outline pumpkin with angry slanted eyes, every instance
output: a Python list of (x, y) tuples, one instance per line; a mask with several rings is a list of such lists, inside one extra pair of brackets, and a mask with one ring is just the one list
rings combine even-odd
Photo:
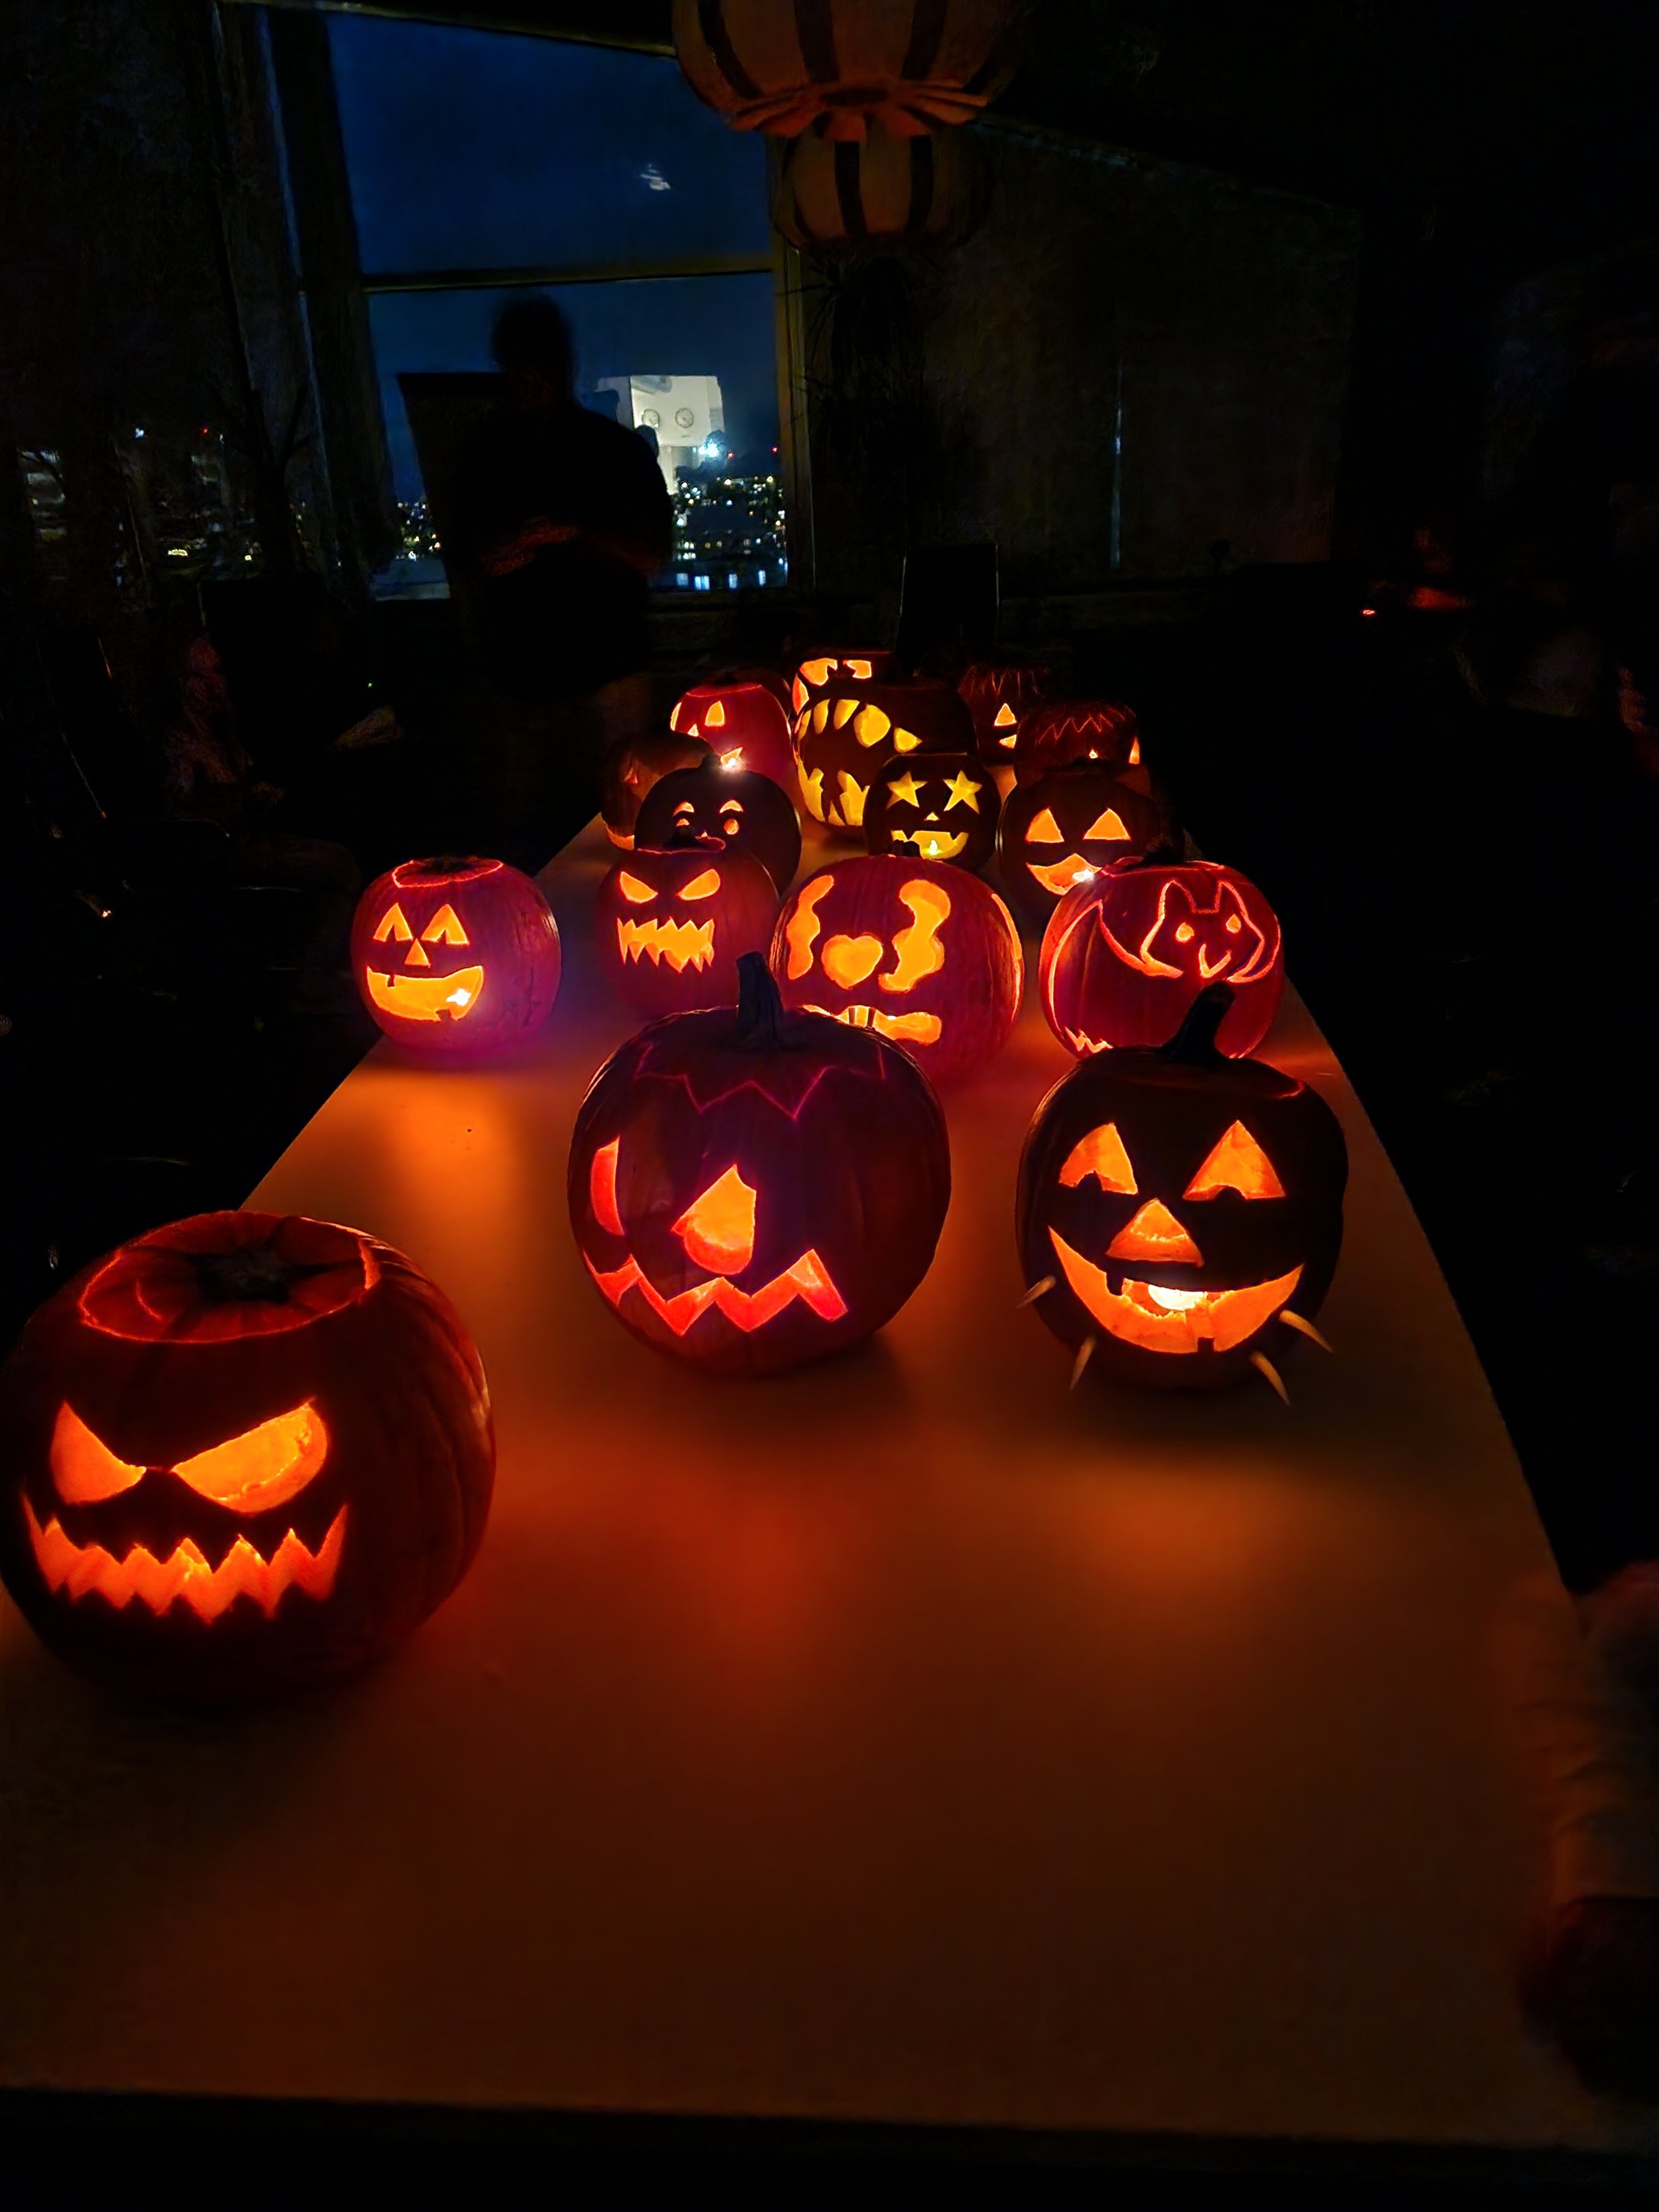
[(1000, 872), (1013, 902), (1033, 920), (1042, 923), (1065, 893), (1092, 873), (1170, 843), (1173, 826), (1158, 802), (1121, 781), (1104, 763), (1073, 762), (1029, 784), (1016, 787), (1003, 806), (998, 835)]
[(1068, 762), (1078, 760), (1098, 761), (1122, 771), (1142, 765), (1138, 720), (1133, 709), (1120, 702), (1100, 700), (1051, 700), (1036, 705), (1020, 719), (1012, 754), (1017, 781), (1023, 785)]
[(703, 740), (719, 757), (739, 757), (741, 766), (769, 778), (793, 795), (796, 774), (790, 713), (776, 688), (758, 681), (743, 680), (734, 675), (699, 684), (684, 693), (671, 713), (671, 729), (677, 733)]
[(1055, 679), (1053, 669), (1046, 665), (1018, 655), (971, 663), (959, 679), (958, 690), (970, 710), (978, 751), (986, 761), (1004, 765), (1013, 759), (1018, 726), (1022, 716), (1051, 695)]
[(942, 863), (884, 854), (843, 860), (812, 875), (784, 904), (773, 940), (770, 961), (786, 1005), (875, 1031), (904, 1048), (939, 1082), (994, 1056), (1006, 1042), (1019, 1008), (1024, 960), (1018, 932), (1004, 902), (978, 877)]
[(696, 769), (678, 771), (659, 780), (642, 804), (638, 822), (638, 842), (641, 846), (666, 847), (698, 844), (711, 851), (744, 850), (761, 860), (778, 891), (787, 888), (799, 863), (801, 848), (800, 823), (793, 802), (770, 777), (748, 769), (735, 757), (712, 757)]
[(896, 757), (876, 775), (865, 804), (863, 825), (868, 851), (916, 856), (974, 871), (982, 868), (994, 850), (1000, 800), (992, 773), (975, 754), (930, 752)]
[(1104, 872), (1072, 890), (1055, 909), (1045, 931), (1039, 969), (1040, 998), (1051, 1028), (1067, 1048), (1081, 1055), (1108, 1048), (1159, 1045), (1172, 1036), (1195, 997), (1212, 982), (1225, 981), (1233, 994), (1217, 1040), (1223, 1053), (1240, 1057), (1255, 1050), (1271, 1028), (1285, 987), (1279, 922), (1263, 895), (1238, 872), (1209, 861), (1184, 863), (1156, 855)]
[(890, 760), (926, 750), (957, 751), (971, 750), (971, 726), (965, 706), (951, 686), (933, 679), (916, 678), (909, 681), (847, 685), (836, 682), (804, 708), (795, 721), (795, 739), (801, 794), (807, 811), (827, 826), (857, 832), (862, 825), (865, 800), (876, 773)]
[(1260, 1372), (1283, 1395), (1276, 1363), (1299, 1333), (1322, 1342), (1312, 1323), (1333, 1276), (1340, 1245), (1347, 1153), (1335, 1115), (1306, 1084), (1260, 1061), (1226, 1059), (1212, 1042), (1230, 994), (1224, 984), (1212, 986), (1194, 1005), (1177, 1036), (1161, 1049), (1110, 1051), (1085, 1061), (1053, 1089), (1039, 1108), (1023, 1150), (1018, 1183), (1017, 1234), (1034, 1306), (1053, 1332), (1101, 1371), (1131, 1382), (1206, 1389)]
[(699, 843), (681, 848), (653, 849), (641, 847), (616, 863), (599, 887), (596, 902), (595, 948), (599, 967), (628, 1003), (647, 1016), (732, 1004), (737, 994), (737, 961), (744, 953), (765, 949), (777, 910), (777, 890), (759, 860), (749, 851), (728, 849), (716, 854)]
[(797, 720), (803, 708), (824, 693), (832, 684), (855, 686), (901, 679), (896, 655), (887, 649), (854, 648), (844, 652), (813, 653), (803, 659), (795, 668), (790, 688), (791, 709)]
[(928, 1083), (906, 1058), (877, 1036), (810, 1016), (785, 1016), (763, 961), (744, 960), (740, 1006), (659, 1021), (621, 1048), (595, 1078), (578, 1115), (569, 1153), (568, 1196), (574, 1240), (596, 1289), (619, 1321), (648, 1344), (718, 1374), (757, 1375), (791, 1367), (860, 1341), (898, 1311), (928, 1270), (949, 1201), (951, 1163), (943, 1117)]
[(663, 775), (697, 764), (710, 757), (713, 750), (700, 738), (672, 731), (654, 731), (613, 740), (605, 746), (601, 762), (600, 814), (609, 841), (624, 850), (632, 848), (638, 810), (647, 793)]
[(447, 1058), (475, 1058), (505, 1052), (528, 1038), (545, 1018), (556, 999), (562, 969), (558, 931), (548, 901), (532, 879), (500, 860), (471, 857), (442, 857), (403, 862), (372, 884), (357, 907), (350, 941), (353, 970), (363, 1001), (386, 1036), (411, 1052)]
[(416, 1627), (457, 1584), (480, 1543), (493, 1481), (494, 1441), (485, 1379), (469, 1334), (441, 1290), (400, 1254), (362, 1232), (292, 1216), (247, 1212), (206, 1214), (149, 1232), (83, 1271), (33, 1317), (0, 1375), (0, 1430), (6, 1473), (0, 1492), (0, 1574), (44, 1642), (66, 1659), (117, 1680), (203, 1701), (270, 1694), (340, 1674)]

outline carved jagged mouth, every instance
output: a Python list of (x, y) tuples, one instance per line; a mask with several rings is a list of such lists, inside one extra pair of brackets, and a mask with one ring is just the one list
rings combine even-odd
[(1136, 1279), (1115, 1268), (1109, 1273), (1087, 1261), (1050, 1227), (1048, 1234), (1071, 1289), (1101, 1327), (1118, 1340), (1152, 1352), (1194, 1354), (1207, 1346), (1220, 1353), (1230, 1351), (1252, 1336), (1287, 1304), (1304, 1272), (1299, 1265), (1283, 1276), (1261, 1283), (1215, 1291), (1176, 1290)]
[(931, 1013), (915, 1012), (894, 1015), (868, 1005), (856, 1004), (836, 1011), (813, 1005), (805, 1008), (807, 1012), (824, 1015), (851, 1027), (872, 1029), (892, 1040), (927, 1045), (936, 1043), (942, 1034), (941, 1018)]
[(1027, 862), (1029, 872), (1036, 882), (1055, 897), (1062, 896), (1079, 881), (1094, 872), (1090, 862), (1079, 854), (1069, 854), (1062, 860), (1049, 866), (1040, 866)]
[(1066, 1028), (1064, 1033), (1067, 1044), (1073, 1054), (1080, 1057), (1091, 1055), (1111, 1048), (1108, 1041), (1097, 1039), (1080, 1030)]
[(371, 1000), (375, 1008), (409, 1020), (434, 1022), (461, 1019), (475, 1008), (484, 977), (482, 965), (466, 968), (446, 975), (386, 974), (370, 969), (366, 972)]
[(666, 964), (678, 973), (689, 967), (702, 969), (712, 963), (714, 925), (712, 919), (699, 922), (621, 920), (617, 923), (618, 948), (623, 960), (635, 962), (647, 957), (655, 964)]
[(914, 847), (920, 856), (933, 860), (946, 861), (955, 859), (965, 849), (968, 841), (967, 833), (950, 833), (924, 828), (915, 831), (893, 831), (890, 841), (895, 845), (908, 845)]
[(617, 1309), (629, 1289), (635, 1290), (677, 1335), (684, 1336), (703, 1314), (716, 1310), (747, 1334), (763, 1327), (799, 1297), (824, 1321), (838, 1321), (848, 1310), (815, 1249), (811, 1249), (755, 1292), (746, 1292), (724, 1277), (712, 1277), (666, 1297), (652, 1285), (631, 1255), (618, 1269), (601, 1273), (584, 1254), (585, 1262), (603, 1295)]
[(270, 1618), (286, 1591), (294, 1586), (319, 1602), (330, 1596), (338, 1568), (349, 1508), (341, 1507), (314, 1554), (290, 1528), (268, 1562), (246, 1536), (238, 1536), (216, 1567), (194, 1540), (186, 1537), (167, 1558), (159, 1559), (143, 1545), (136, 1545), (119, 1559), (97, 1543), (77, 1546), (54, 1516), (43, 1528), (26, 1498), (25, 1512), (34, 1556), (49, 1588), (77, 1600), (97, 1594), (119, 1610), (136, 1600), (159, 1616), (180, 1599), (204, 1621), (214, 1621), (240, 1598), (248, 1596)]

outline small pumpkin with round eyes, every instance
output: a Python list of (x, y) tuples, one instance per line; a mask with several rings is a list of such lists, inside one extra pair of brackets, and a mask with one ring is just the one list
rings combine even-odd
[(677, 702), (669, 719), (672, 732), (704, 741), (719, 758), (737, 757), (742, 768), (768, 777), (788, 793), (794, 792), (796, 777), (791, 716), (781, 678), (774, 684), (748, 678), (743, 672), (734, 671), (689, 689)]
[(881, 854), (843, 860), (814, 873), (785, 902), (772, 942), (771, 964), (786, 1006), (872, 1030), (903, 1048), (935, 1081), (943, 1081), (993, 1057), (1005, 1046), (1018, 1012), (1023, 979), (1023, 951), (1012, 919), (1000, 898), (976, 876), (944, 863)]
[(907, 1058), (876, 1036), (812, 1016), (786, 1016), (763, 961), (751, 956), (740, 962), (740, 1006), (655, 1022), (620, 1049), (594, 1079), (577, 1117), (568, 1161), (568, 1211), (578, 1249), (602, 1299), (634, 1335), (686, 1363), (720, 1375), (760, 1375), (794, 1366), (857, 1343), (888, 1321), (909, 1297), (930, 1267), (950, 1198), (950, 1157), (943, 1116), (928, 1082)]
[(1016, 1229), (1033, 1305), (1048, 1328), (1100, 1372), (1139, 1385), (1212, 1389), (1260, 1373), (1283, 1395), (1278, 1363), (1299, 1334), (1323, 1342), (1313, 1323), (1333, 1277), (1340, 1248), (1347, 1152), (1335, 1115), (1306, 1083), (1255, 1060), (1229, 1060), (1213, 1040), (1231, 1000), (1226, 984), (1212, 985), (1194, 1003), (1176, 1036), (1159, 1049), (1127, 1048), (1087, 1059), (1052, 1089), (1039, 1108), (1022, 1151)]
[(744, 850), (759, 859), (780, 892), (788, 886), (799, 864), (801, 848), (800, 823), (793, 803), (769, 776), (744, 766), (735, 756), (712, 758), (696, 769), (676, 772), (659, 781), (641, 807), (638, 832), (640, 844), (657, 848), (697, 844), (711, 851)]
[(959, 679), (958, 689), (971, 714), (978, 750), (984, 760), (1000, 766), (1012, 763), (1018, 726), (1022, 716), (1050, 696), (1054, 688), (1054, 671), (1046, 664), (1023, 656), (1011, 655), (970, 663)]
[(836, 652), (813, 651), (796, 665), (790, 685), (791, 713), (798, 719), (803, 708), (824, 694), (832, 684), (860, 686), (899, 680), (901, 673), (896, 653), (883, 648), (854, 647)]
[(1281, 931), (1273, 908), (1255, 885), (1236, 870), (1209, 861), (1182, 862), (1156, 853), (1081, 880), (1055, 908), (1045, 931), (1039, 964), (1039, 995), (1050, 1027), (1066, 1048), (1082, 1056), (1106, 1049), (1158, 1046), (1171, 1037), (1198, 995), (1210, 984), (1224, 981), (1233, 994), (1216, 1039), (1223, 1054), (1239, 1057), (1255, 1051), (1270, 1030), (1282, 996), (1285, 978)]
[(629, 1004), (647, 1016), (730, 1005), (736, 999), (738, 958), (766, 947), (777, 911), (778, 894), (762, 862), (751, 852), (729, 848), (717, 854), (695, 842), (680, 848), (640, 848), (615, 864), (599, 886), (595, 909), (595, 950), (599, 969)]
[(1043, 923), (1063, 896), (1091, 874), (1169, 845), (1175, 832), (1168, 815), (1157, 800), (1124, 782), (1101, 762), (1078, 761), (1065, 764), (1037, 781), (1014, 788), (1003, 806), (997, 835), (1001, 878), (1018, 907), (1034, 921)]
[(351, 958), (360, 996), (382, 1031), (402, 1048), (428, 1057), (478, 1059), (508, 1051), (529, 1038), (546, 1018), (556, 999), (562, 966), (559, 935), (550, 904), (534, 880), (501, 860), (471, 856), (443, 856), (402, 862), (371, 884), (358, 904), (352, 927)]
[(1050, 700), (1035, 705), (1020, 720), (1012, 755), (1017, 782), (1023, 785), (1068, 762), (1084, 760), (1100, 762), (1120, 771), (1142, 767), (1139, 721), (1133, 709), (1123, 703), (1102, 699)]
[(848, 684), (834, 681), (797, 715), (794, 732), (801, 795), (807, 811), (827, 826), (857, 833), (862, 827), (864, 805), (875, 775), (889, 760), (927, 750), (961, 751), (972, 750), (970, 718), (957, 691), (944, 682), (920, 678), (903, 682)]
[(712, 755), (713, 748), (688, 732), (657, 730), (613, 740), (605, 747), (601, 763), (600, 814), (608, 838), (624, 851), (633, 847), (638, 810), (646, 794), (662, 775), (700, 763)]
[(362, 1232), (298, 1217), (252, 1212), (208, 1213), (148, 1232), (86, 1268), (33, 1316), (0, 1373), (0, 1577), (45, 1644), (70, 1662), (118, 1682), (203, 1703), (258, 1698), (308, 1686), (350, 1670), (418, 1626), (460, 1581), (483, 1537), (495, 1456), (488, 1393), (475, 1346), (439, 1287), (397, 1251)]
[(986, 763), (973, 753), (925, 751), (913, 756), (896, 756), (878, 772), (865, 804), (863, 825), (868, 851), (925, 858), (975, 872), (982, 868), (994, 852), (1000, 801), (996, 784)]

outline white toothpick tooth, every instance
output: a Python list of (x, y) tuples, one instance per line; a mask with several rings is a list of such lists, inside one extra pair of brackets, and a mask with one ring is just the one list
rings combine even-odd
[(1334, 1353), (1334, 1347), (1312, 1322), (1294, 1311), (1283, 1308), (1279, 1316), (1279, 1320), (1304, 1335), (1328, 1353)]
[(1091, 1334), (1084, 1341), (1079, 1350), (1073, 1366), (1069, 1387), (1074, 1389), (1082, 1377), (1096, 1349), (1097, 1337)]
[(1017, 1310), (1030, 1304), (1055, 1286), (1057, 1278), (1051, 1274), (1042, 1278), (1030, 1287), (1017, 1304)]
[(1263, 1376), (1284, 1403), (1288, 1406), (1290, 1402), (1288, 1392), (1280, 1376), (1270, 1360), (1261, 1351), (1250, 1354), (1250, 1363)]

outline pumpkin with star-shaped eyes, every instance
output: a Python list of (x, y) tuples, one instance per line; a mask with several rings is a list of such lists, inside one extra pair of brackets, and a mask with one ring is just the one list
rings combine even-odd
[(854, 687), (902, 679), (896, 655), (888, 649), (856, 647), (836, 652), (813, 652), (797, 663), (790, 685), (790, 708), (798, 723), (801, 711), (835, 684)]
[(769, 777), (717, 757), (696, 769), (678, 771), (660, 780), (641, 805), (637, 836), (641, 845), (661, 848), (697, 844), (712, 852), (743, 849), (761, 860), (778, 891), (787, 887), (799, 864), (801, 848), (800, 823), (793, 803)]
[(626, 1327), (648, 1344), (717, 1374), (758, 1375), (796, 1365), (858, 1342), (897, 1312), (928, 1271), (949, 1201), (951, 1162), (942, 1114), (927, 1081), (904, 1055), (876, 1036), (811, 1016), (785, 1016), (763, 961), (751, 956), (740, 963), (740, 1006), (660, 1020), (622, 1048), (594, 1079), (577, 1117), (568, 1161), (568, 1206), (577, 1247), (601, 1297)]
[(867, 850), (920, 857), (974, 871), (982, 868), (994, 853), (1001, 799), (988, 767), (973, 753), (927, 752), (896, 757), (878, 773), (866, 801), (863, 823)]
[(927, 750), (952, 751), (971, 750), (971, 725), (966, 708), (951, 685), (921, 678), (901, 682), (850, 684), (833, 683), (797, 715), (794, 732), (801, 795), (808, 812), (828, 827), (856, 833), (861, 830), (865, 801), (875, 775), (888, 760)]
[(671, 714), (670, 727), (676, 733), (703, 740), (719, 758), (736, 757), (740, 766), (767, 777), (792, 795), (795, 788), (796, 771), (790, 711), (779, 694), (783, 686), (744, 678), (738, 672), (693, 686), (680, 696)]
[(1006, 1044), (1018, 1013), (1023, 979), (1023, 955), (1018, 932), (1003, 901), (976, 876), (944, 863), (881, 854), (840, 860), (811, 876), (783, 905), (772, 942), (771, 964), (786, 1006), (871, 1030), (902, 1046), (936, 1082), (993, 1058)]
[(641, 846), (616, 863), (599, 886), (595, 908), (595, 955), (600, 970), (623, 1000), (642, 1014), (653, 1015), (732, 1005), (737, 994), (737, 962), (744, 952), (765, 951), (777, 911), (778, 894), (764, 866), (751, 851), (727, 848), (717, 854), (698, 842), (682, 847), (650, 848)]
[(358, 904), (351, 932), (353, 972), (365, 1005), (386, 1035), (408, 1051), (440, 1058), (478, 1058), (508, 1051), (528, 1038), (546, 1018), (556, 996), (561, 972), (559, 932), (547, 900), (533, 880), (502, 861), (473, 857), (441, 857), (403, 862), (374, 882)]
[(1067, 1048), (1082, 1056), (1109, 1048), (1160, 1045), (1173, 1035), (1195, 998), (1211, 983), (1225, 981), (1233, 994), (1217, 1039), (1222, 1053), (1239, 1057), (1255, 1051), (1271, 1027), (1285, 988), (1282, 939), (1276, 915), (1259, 889), (1235, 870), (1208, 861), (1182, 862), (1157, 854), (1103, 872), (1070, 891), (1056, 908), (1045, 931), (1039, 966), (1039, 995), (1050, 1027)]
[(1050, 700), (1036, 704), (1020, 718), (1012, 754), (1017, 782), (1024, 785), (1069, 762), (1081, 760), (1101, 762), (1120, 772), (1143, 765), (1138, 721), (1133, 710), (1120, 702), (1093, 700)]
[(1012, 762), (1020, 717), (1052, 695), (1055, 673), (1048, 665), (1023, 656), (1012, 655), (971, 663), (959, 679), (958, 690), (970, 712), (979, 754), (988, 762), (1003, 766)]
[(1277, 1363), (1298, 1334), (1310, 1335), (1340, 1255), (1347, 1153), (1335, 1115), (1306, 1083), (1259, 1061), (1226, 1058), (1212, 1041), (1229, 1003), (1227, 986), (1217, 983), (1195, 1001), (1177, 1036), (1162, 1048), (1109, 1051), (1082, 1062), (1043, 1099), (1026, 1139), (1019, 1170), (1017, 1231), (1032, 1304), (1053, 1332), (1101, 1371), (1133, 1383), (1208, 1389), (1260, 1372), (1283, 1395)]
[(494, 1440), (485, 1379), (469, 1334), (441, 1291), (405, 1257), (365, 1233), (295, 1216), (231, 1212), (203, 1215), (146, 1233), (88, 1267), (33, 1316), (0, 1374), (0, 1576), (41, 1638), (64, 1658), (118, 1682), (204, 1702), (264, 1696), (347, 1672), (420, 1624), (457, 1585), (482, 1539), (493, 1483)]
[(1015, 904), (1035, 921), (1043, 922), (1058, 902), (1074, 884), (1094, 872), (1172, 843), (1173, 826), (1163, 807), (1143, 792), (1126, 784), (1103, 763), (1085, 761), (1069, 763), (1032, 783), (1017, 787), (1003, 806), (998, 832), (999, 872)]
[(646, 794), (663, 775), (697, 764), (712, 755), (713, 748), (689, 734), (661, 730), (640, 733), (611, 741), (605, 746), (600, 763), (600, 814), (609, 841), (624, 850), (632, 848), (638, 810)]

